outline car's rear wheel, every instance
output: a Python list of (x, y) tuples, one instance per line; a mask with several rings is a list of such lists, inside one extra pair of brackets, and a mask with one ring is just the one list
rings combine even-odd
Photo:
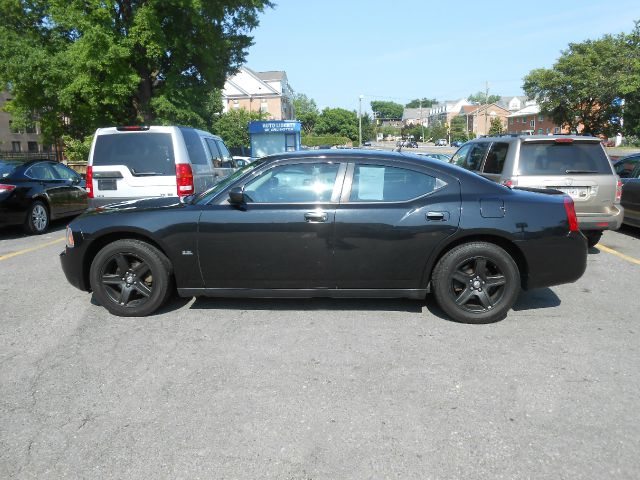
[(503, 249), (497, 245), (485, 242), (473, 242), (455, 247), (444, 255), (436, 265), (432, 279), (433, 292), (440, 307), (455, 321), (474, 324), (490, 323), (503, 319), (516, 300), (520, 289), (520, 277), (518, 267), (510, 255)]
[(25, 220), (24, 229), (27, 233), (36, 235), (45, 233), (48, 229), (50, 220), (48, 207), (41, 201), (36, 199), (30, 206), (27, 212), (27, 216)]
[(600, 231), (586, 231), (582, 233), (586, 236), (588, 248), (591, 248), (598, 244), (604, 232)]
[(143, 241), (128, 239), (116, 241), (106, 246), (98, 252), (92, 263), (90, 271), (90, 279), (91, 287), (98, 300), (110, 313), (120, 316), (145, 316), (152, 313), (162, 306), (170, 295), (172, 290), (171, 265), (167, 257), (155, 247)]

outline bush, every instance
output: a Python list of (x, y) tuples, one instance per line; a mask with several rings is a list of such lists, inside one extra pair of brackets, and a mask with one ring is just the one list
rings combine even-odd
[(82, 140), (78, 140), (68, 136), (64, 136), (62, 137), (65, 147), (65, 155), (69, 163), (86, 163), (88, 159), (93, 138), (93, 134), (87, 136)]
[(302, 144), (309, 147), (317, 147), (325, 145), (351, 145), (352, 141), (348, 137), (334, 136), (303, 136), (301, 140)]

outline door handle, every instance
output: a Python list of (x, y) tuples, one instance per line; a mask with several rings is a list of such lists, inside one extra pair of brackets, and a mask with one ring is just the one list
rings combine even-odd
[(438, 221), (443, 221), (448, 220), (449, 216), (449, 212), (434, 211), (430, 211), (426, 213), (426, 218), (427, 220)]
[(310, 223), (322, 223), (327, 221), (328, 217), (327, 213), (322, 211), (314, 211), (312, 212), (308, 212), (304, 214), (305, 221), (309, 222)]

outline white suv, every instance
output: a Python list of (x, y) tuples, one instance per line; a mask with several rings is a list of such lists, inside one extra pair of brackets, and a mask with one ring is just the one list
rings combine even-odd
[(235, 170), (235, 163), (221, 138), (206, 132), (186, 127), (167, 126), (105, 127), (97, 130), (92, 144), (87, 167), (86, 186), (89, 198), (89, 208), (127, 200), (149, 197), (180, 197), (202, 192)]

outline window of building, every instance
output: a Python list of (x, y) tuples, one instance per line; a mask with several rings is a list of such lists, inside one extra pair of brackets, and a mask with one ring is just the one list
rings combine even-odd
[(542, 135), (543, 133), (543, 129), (541, 128), (538, 129), (538, 134)]
[(28, 152), (33, 153), (35, 153), (39, 151), (38, 143), (37, 142), (29, 141), (28, 144)]
[(21, 152), (21, 142), (17, 141), (13, 141), (12, 144), (12, 151), (15, 152)]
[(554, 127), (554, 134), (559, 134), (560, 132), (560, 128), (558, 127)]
[(541, 122), (545, 121), (544, 120), (544, 116), (543, 115), (539, 115), (538, 117), (538, 121)]
[(531, 119), (533, 120), (530, 120), (530, 127), (533, 128), (535, 127), (535, 119)]
[(513, 125), (514, 121), (514, 119), (512, 118), (509, 119), (509, 124), (512, 125)]

